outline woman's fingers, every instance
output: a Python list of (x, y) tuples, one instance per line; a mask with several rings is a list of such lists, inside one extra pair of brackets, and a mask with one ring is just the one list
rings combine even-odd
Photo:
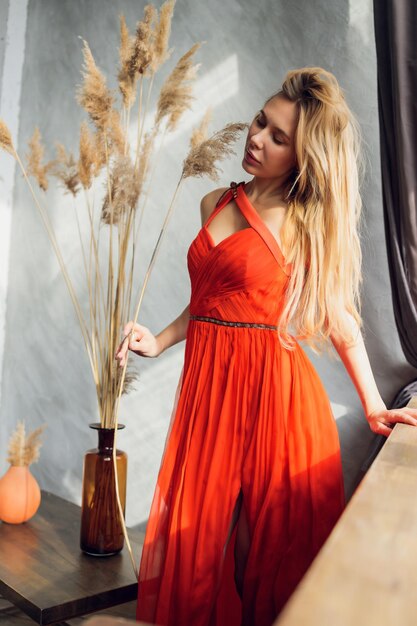
[(124, 335), (121, 342), (118, 347), (116, 351), (115, 358), (119, 360), (119, 365), (124, 367), (127, 352), (129, 348), (129, 342), (131, 338), (130, 334), (134, 323), (130, 322), (124, 327)]
[(133, 326), (133, 322), (131, 321), (129, 321), (125, 326), (123, 331), (124, 335), (125, 336), (129, 335), (130, 331), (131, 331)]
[(116, 351), (116, 353), (115, 358), (118, 359), (122, 358), (125, 355), (127, 351), (127, 338), (126, 338), (120, 343)]
[(397, 412), (394, 416), (393, 421), (396, 422), (400, 422), (407, 423), (411, 425), (417, 426), (417, 409), (413, 409), (406, 407), (397, 410)]
[(146, 327), (137, 323), (133, 324), (134, 323), (130, 321), (125, 325), (124, 330), (124, 335), (127, 336), (132, 330), (137, 334), (141, 335), (146, 329)]
[(115, 357), (118, 361), (119, 359), (119, 364), (120, 366), (124, 366), (125, 362), (125, 360), (128, 348), (128, 342), (127, 337), (120, 345), (116, 353)]
[(403, 408), (387, 410), (376, 413), (371, 420), (371, 428), (374, 432), (388, 436), (389, 436), (396, 423), (405, 423), (413, 426), (417, 426), (417, 409), (413, 409), (408, 407), (403, 407)]
[(124, 367), (126, 360), (126, 356), (129, 349), (136, 352), (140, 351), (142, 347), (141, 341), (149, 332), (147, 328), (137, 323), (133, 324), (131, 320), (125, 326), (123, 330), (124, 336), (116, 352), (115, 358), (119, 360), (119, 365)]
[(374, 430), (375, 433), (385, 435), (383, 436), (389, 437), (392, 432), (392, 427), (386, 426), (385, 424), (379, 423), (378, 424), (378, 428)]

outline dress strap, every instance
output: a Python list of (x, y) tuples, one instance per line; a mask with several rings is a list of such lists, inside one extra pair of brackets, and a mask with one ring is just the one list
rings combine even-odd
[(238, 186), (243, 184), (245, 182), (243, 181), (237, 183), (234, 181), (232, 181), (228, 189), (227, 188), (220, 197), (216, 204), (216, 207), (220, 204), (224, 196), (232, 191), (234, 199), (235, 198), (237, 197), (237, 188)]
[(237, 187), (246, 181), (242, 181), (238, 183), (232, 181), (229, 187), (222, 194), (216, 203), (215, 207), (205, 224), (206, 227), (224, 206), (228, 204), (232, 197), (235, 198), (237, 197)]
[(233, 197), (236, 198), (237, 196), (237, 191), (238, 187), (244, 185), (245, 183), (245, 181), (241, 181), (238, 183), (237, 183), (233, 181), (230, 184), (230, 188), (232, 189), (233, 193)]

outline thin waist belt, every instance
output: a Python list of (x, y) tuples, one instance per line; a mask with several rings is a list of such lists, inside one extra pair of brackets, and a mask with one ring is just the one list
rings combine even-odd
[(277, 330), (277, 326), (265, 324), (257, 323), (250, 323), (230, 321), (209, 317), (202, 316), (190, 315), (190, 320), (195, 320), (206, 321), (222, 325), (240, 327), (253, 327), (257, 328), (266, 329)]

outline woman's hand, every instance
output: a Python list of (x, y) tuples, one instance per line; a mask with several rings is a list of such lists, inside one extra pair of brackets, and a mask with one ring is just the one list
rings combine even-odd
[(374, 411), (367, 415), (366, 418), (372, 431), (378, 434), (384, 435), (388, 437), (391, 433), (395, 423), (400, 422), (415, 426), (417, 426), (417, 409), (414, 409), (407, 407), (395, 409), (382, 409)]
[(125, 337), (122, 341), (117, 350), (115, 357), (118, 360), (121, 367), (125, 366), (127, 351), (129, 349), (139, 355), (146, 357), (156, 357), (159, 355), (160, 351), (158, 342), (156, 338), (147, 327), (130, 321), (125, 325), (124, 332)]

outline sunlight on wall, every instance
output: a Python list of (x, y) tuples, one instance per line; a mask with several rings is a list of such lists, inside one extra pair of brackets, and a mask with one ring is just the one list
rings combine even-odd
[(372, 2), (369, 0), (365, 2), (362, 0), (349, 0), (349, 23), (350, 27), (355, 29), (359, 34), (365, 46), (370, 45), (371, 41), (369, 25), (372, 21), (370, 17), (372, 10)]
[(352, 413), (352, 409), (350, 407), (340, 404), (333, 402), (331, 402), (331, 406), (334, 417), (337, 419), (345, 415), (351, 414)]

